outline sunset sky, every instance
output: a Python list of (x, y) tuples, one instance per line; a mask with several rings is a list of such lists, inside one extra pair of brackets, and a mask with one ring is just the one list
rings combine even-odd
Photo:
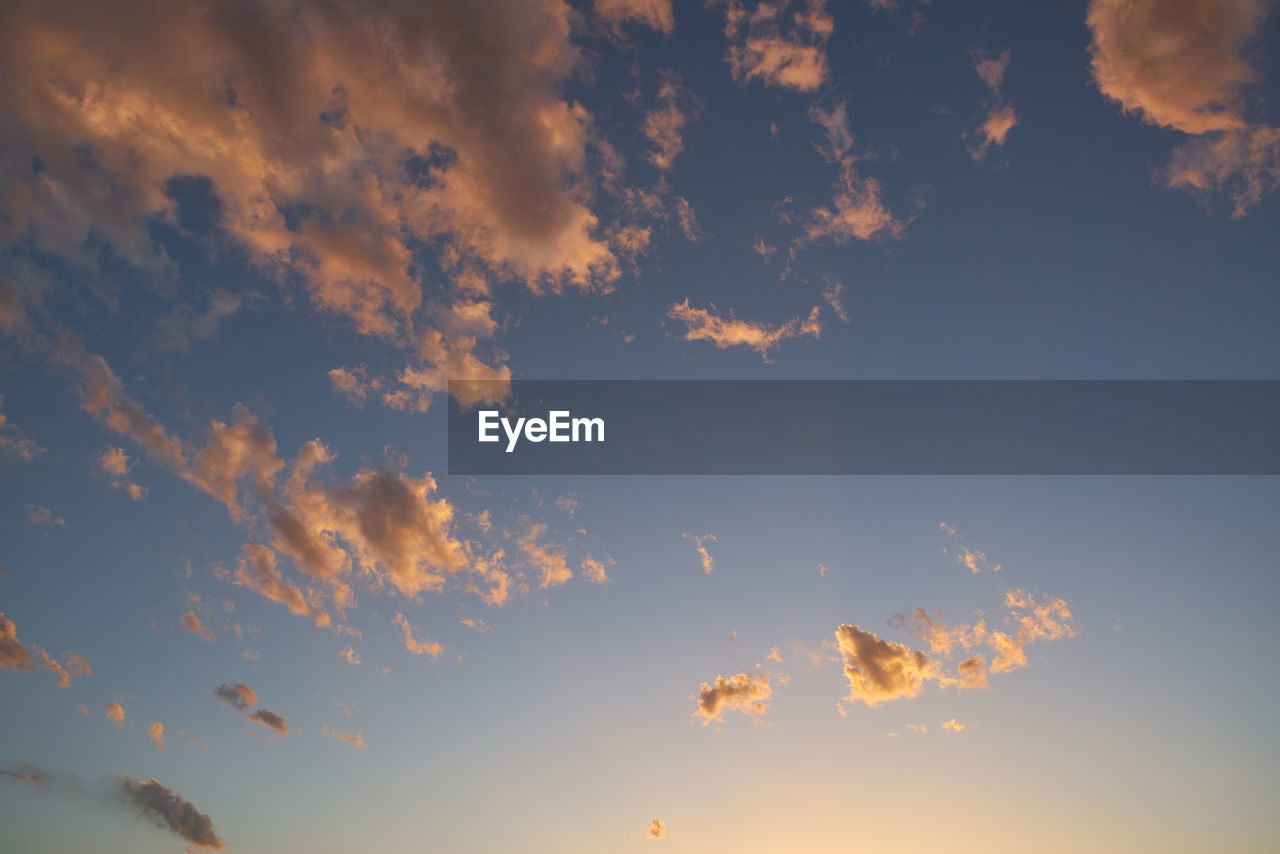
[(1280, 377), (1280, 16), (1264, 0), (1095, 0), (1091, 2), (532, 0), (525, 2), (10, 2), (0, 4), (0, 751), (0, 850), (7, 852), (648, 852), (1259, 852), (1280, 850), (1280, 656), (1280, 479), (1269, 477), (465, 477), (448, 475), (445, 385), (452, 379), (1275, 379)]

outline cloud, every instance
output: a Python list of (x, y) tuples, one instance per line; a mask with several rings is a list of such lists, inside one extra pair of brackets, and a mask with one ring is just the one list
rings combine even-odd
[(937, 613), (932, 619), (923, 608), (917, 608), (913, 613), (897, 614), (889, 619), (890, 626), (906, 628), (914, 637), (929, 644), (930, 650), (933, 654), (949, 657), (955, 649), (968, 650), (985, 642), (988, 636), (984, 620), (972, 625), (961, 625), (948, 629)]
[(278, 732), (282, 737), (286, 737), (289, 733), (289, 728), (284, 718), (274, 712), (261, 708), (245, 716), (248, 720), (260, 723)]
[(103, 705), (106, 717), (118, 724), (122, 724), (126, 718), (126, 714), (125, 710), (121, 704), (115, 702)]
[[(35, 461), (47, 450), (24, 435), (23, 431), (15, 424), (10, 421), (4, 413), (0, 411), (0, 454), (8, 454), (16, 457), (23, 462), (28, 463)], [(3, 409), (5, 399), (4, 395), (0, 394), (0, 409)], [(4, 324), (0, 322), (0, 331), (4, 331)], [(4, 311), (2, 305), (0, 305), (0, 312)]]
[(557, 551), (554, 546), (545, 545), (539, 542), (547, 530), (547, 525), (540, 523), (529, 524), (523, 535), (517, 539), (517, 543), (531, 565), (539, 574), (539, 587), (544, 588), (565, 585), (573, 576), (572, 570), (568, 567), (564, 551)]
[(150, 736), (158, 748), (162, 751), (166, 749), (164, 730), (164, 724), (158, 720), (150, 724), (149, 731)]
[[(0, 24), (0, 72), (25, 98), (6, 102), (4, 158), (8, 165), (40, 161), (42, 169), (7, 168), (0, 212), (4, 237), (87, 268), (96, 266), (96, 247), (107, 243), (122, 260), (157, 275), (175, 266), (148, 234), (156, 220), (181, 227), (173, 180), (201, 175), (218, 201), (216, 226), (264, 271), (283, 280), (295, 276), (318, 309), (349, 317), (359, 331), (394, 336), (409, 327), (423, 297), (412, 248), (436, 240), (450, 274), (477, 268), (524, 282), (535, 290), (608, 287), (618, 273), (616, 258), (590, 206), (595, 129), (589, 111), (564, 95), (564, 85), (582, 58), (571, 40), (572, 8), (556, 0), (536, 0), (495, 9), (489, 4), (433, 3), (378, 6), (307, 1), (286, 6), (259, 6), (235, 15), (212, 7), (163, 6), (142, 24), (86, 1), (63, 7), (7, 6)], [(604, 3), (619, 14), (667, 26), (664, 3)]]
[(767, 675), (754, 678), (744, 672), (731, 677), (717, 676), (714, 685), (705, 682), (701, 683), (695, 715), (701, 719), (704, 726), (713, 721), (721, 721), (725, 710), (737, 710), (745, 715), (756, 716), (766, 713), (773, 693)]
[(958, 665), (958, 683), (962, 689), (985, 689), (989, 687), (987, 675), (988, 663), (982, 655), (976, 655), (962, 661)]
[(1147, 123), (1186, 134), (1193, 138), (1176, 146), (1169, 164), (1158, 177), (1168, 186), (1188, 190), (1208, 200), (1221, 195), (1232, 201), (1234, 217), (1242, 216), (1280, 185), (1280, 129), (1250, 119), (1248, 91), (1261, 77), (1246, 57), (1246, 46), (1257, 38), (1270, 5), (1262, 0), (1187, 0), (1178, 4), (1156, 0), (1092, 0), (1086, 18), (1091, 31), (1091, 73), (1101, 93)]
[(126, 490), (132, 499), (136, 501), (142, 500), (148, 492), (147, 488), (140, 486), (128, 479), (128, 475), (135, 463), (123, 449), (115, 446), (110, 446), (96, 456), (100, 469), (111, 478), (111, 484), (113, 488)]
[(1004, 75), (1012, 59), (1012, 53), (1006, 49), (995, 57), (974, 48), (970, 53), (976, 73), (990, 91), (984, 105), (984, 112), (976, 129), (965, 134), (971, 141), (969, 151), (974, 160), (984, 158), (991, 146), (1003, 146), (1011, 129), (1019, 123), (1018, 114), (1012, 105), (1007, 102), (1002, 93)]
[(806, 92), (814, 91), (826, 81), (829, 75), (829, 67), (825, 46), (834, 31), (834, 21), (825, 8), (825, 0), (808, 0), (793, 11), (790, 0), (757, 3), (752, 11), (736, 0), (726, 2), (725, 34), (730, 43), (725, 57), (735, 81), (743, 85), (755, 79), (766, 85)]
[(167, 315), (160, 320), (157, 346), (161, 351), (176, 350), (189, 353), (191, 349), (191, 342), (208, 340), (214, 337), (221, 321), (234, 315), (245, 302), (241, 296), (217, 287), (210, 296), (205, 311), (198, 313), (185, 303), (180, 303)]
[(991, 564), (984, 552), (977, 550), (971, 550), (966, 547), (962, 547), (960, 552), (957, 556), (957, 561), (968, 568), (972, 574), (979, 574), (984, 568), (996, 573), (1003, 567), (999, 564)]
[(0, 670), (33, 671), (38, 666), (58, 674), (60, 687), (67, 687), (73, 677), (92, 674), (89, 659), (75, 652), (70, 652), (64, 664), (60, 664), (42, 648), (34, 644), (25, 645), (19, 640), (15, 623), (0, 612)]
[(737, 319), (731, 309), (727, 317), (717, 314), (715, 305), (711, 304), (709, 309), (693, 308), (687, 298), (681, 303), (671, 305), (667, 313), (668, 318), (682, 321), (687, 327), (684, 337), (685, 341), (706, 340), (719, 349), (739, 346), (754, 350), (768, 362), (768, 352), (782, 341), (805, 336), (820, 337), (822, 329), (819, 307), (815, 306), (806, 317), (797, 317), (780, 325), (772, 325), (762, 322)]
[(666, 830), (664, 822), (659, 819), (653, 819), (646, 831), (646, 839), (655, 840), (661, 839), (665, 836)]
[(285, 580), (281, 571), (278, 567), (275, 552), (267, 547), (249, 541), (244, 544), (245, 557), (241, 559), (233, 575), (234, 582), (256, 592), (270, 600), (286, 606), (292, 614), (312, 617), (318, 627), (329, 626), (332, 619), (327, 613), (309, 602), (301, 590), (295, 585)]
[(408, 620), (402, 613), (396, 613), (393, 623), (399, 627), (405, 649), (415, 655), (427, 655), (433, 660), (437, 659), (444, 648), (438, 643), (430, 640), (415, 639), (413, 629)]
[(807, 244), (827, 240), (842, 245), (851, 239), (870, 240), (900, 237), (909, 222), (897, 218), (882, 201), (880, 184), (876, 179), (863, 176), (856, 167), (859, 158), (853, 151), (853, 136), (848, 123), (846, 104), (838, 102), (829, 111), (815, 105), (810, 111), (810, 119), (824, 129), (827, 143), (819, 148), (828, 162), (838, 167), (838, 176), (831, 205), (816, 207), (805, 227), (804, 235), (793, 244), (793, 253)]
[(700, 537), (686, 532), (681, 535), (685, 539), (689, 539), (694, 541), (701, 565), (706, 575), (710, 575), (714, 569), (714, 561), (705, 544), (707, 541), (716, 542), (716, 538), (714, 534), (708, 533)]
[(138, 781), (126, 776), (121, 776), (119, 783), (123, 800), (158, 827), (169, 831), (199, 849), (221, 850), (224, 846), (214, 829), (211, 819), (197, 810), (195, 806), (153, 778), (147, 781)]
[(713, 721), (722, 721), (725, 711), (737, 711), (754, 717), (769, 711), (769, 701), (774, 695), (768, 676), (752, 677), (745, 673), (729, 677), (717, 676), (715, 685), (702, 684), (698, 694), (698, 711), (693, 713), (700, 718), (704, 726)]
[(256, 693), (248, 686), (242, 683), (228, 684), (223, 683), (214, 688), (214, 694), (224, 703), (240, 711), (244, 711), (251, 707), (256, 706), (258, 701)]
[(966, 728), (966, 725), (959, 723), (954, 717), (942, 724), (942, 728), (953, 732), (959, 732)]
[(690, 202), (685, 197), (675, 197), (675, 206), (677, 221), (682, 233), (689, 242), (696, 243), (701, 240), (703, 233), (697, 221), (695, 212)]
[(886, 641), (852, 623), (839, 626), (835, 633), (844, 661), (844, 671), (850, 685), (848, 699), (861, 701), (873, 707), (891, 700), (918, 696), (927, 681), (937, 677), (936, 665), (925, 653), (892, 641)]
[(638, 23), (667, 34), (674, 30), (674, 19), (671, 0), (594, 0), (594, 7), (597, 16), (612, 26), (616, 32), (620, 32), (621, 24), (628, 21)]
[(354, 650), (352, 646), (348, 645), (348, 646), (339, 651), (338, 655), (352, 665), (358, 665), (362, 663), (362, 659)]
[(65, 520), (55, 514), (47, 508), (41, 505), (27, 504), (25, 506), (27, 518), (31, 524), (52, 527), (65, 527)]
[(580, 564), (584, 576), (588, 581), (599, 584), (606, 584), (610, 580), (607, 575), (607, 567), (612, 566), (616, 563), (612, 558), (607, 558), (604, 562), (587, 555)]
[(193, 610), (189, 610), (183, 613), (180, 622), (182, 628), (199, 637), (202, 641), (209, 642), (215, 640), (215, 637), (210, 629), (205, 626), (198, 615)]
[(342, 733), (333, 728), (331, 728), (326, 724), (322, 724), (322, 733), (347, 744), (354, 748), (363, 748), (367, 746), (362, 737), (362, 733), (358, 731), (356, 734)]
[(1006, 592), (1005, 603), (1011, 613), (1004, 621), (1016, 627), (1015, 633), (1011, 636), (1003, 632), (992, 632), (989, 637), (989, 643), (995, 655), (990, 665), (991, 672), (996, 673), (1008, 672), (1026, 666), (1027, 660), (1024, 648), (1028, 644), (1040, 641), (1052, 641), (1074, 636), (1073, 617), (1067, 603), (1062, 598), (1049, 598), (1039, 601), (1031, 594), (1021, 588)]
[(655, 105), (644, 117), (641, 129), (651, 146), (646, 158), (661, 171), (670, 170), (676, 157), (684, 148), (683, 131), (686, 124), (697, 120), (703, 109), (702, 103), (683, 86), (678, 75), (670, 71), (663, 71)]

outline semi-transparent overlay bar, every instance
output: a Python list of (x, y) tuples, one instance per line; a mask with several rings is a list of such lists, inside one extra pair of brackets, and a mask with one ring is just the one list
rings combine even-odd
[(448, 466), (451, 475), (1280, 475), (1280, 381), (692, 381), (670, 380), (574, 381), (450, 381), (449, 385)]

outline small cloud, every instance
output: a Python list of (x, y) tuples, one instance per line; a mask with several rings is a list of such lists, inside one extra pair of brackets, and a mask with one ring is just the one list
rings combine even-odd
[(283, 737), (287, 737), (290, 730), (284, 718), (277, 714), (265, 709), (258, 709), (258, 710), (246, 716), (248, 720), (262, 724), (276, 731)]
[(148, 781), (136, 781), (127, 776), (121, 776), (120, 787), (126, 802), (158, 827), (169, 831), (199, 849), (221, 850), (224, 846), (214, 829), (211, 819), (197, 810), (192, 804), (153, 778)]
[(666, 830), (664, 822), (659, 819), (653, 819), (646, 831), (646, 838), (652, 840), (657, 840), (661, 839), (665, 836)]
[(155, 721), (150, 724), (149, 731), (150, 736), (158, 748), (163, 752), (166, 748), (164, 726), (162, 722)]
[(361, 664), (362, 659), (354, 650), (352, 646), (349, 645), (338, 652), (338, 655), (352, 665), (357, 665)]
[(615, 561), (610, 557), (603, 561), (595, 559), (591, 555), (587, 555), (580, 564), (584, 578), (590, 582), (601, 584), (608, 583), (607, 568), (615, 565)]
[(768, 711), (772, 690), (767, 675), (754, 678), (744, 672), (731, 677), (717, 676), (714, 684), (701, 683), (695, 716), (701, 718), (703, 725), (722, 720), (724, 711), (735, 710), (749, 716), (758, 716)]
[(333, 728), (331, 728), (326, 724), (322, 724), (322, 734), (328, 735), (336, 740), (341, 741), (355, 748), (362, 748), (366, 747), (366, 743), (362, 737), (362, 733), (358, 731), (356, 734), (342, 733)]
[(807, 336), (820, 339), (822, 330), (819, 306), (814, 306), (807, 316), (796, 317), (780, 325), (737, 319), (731, 309), (727, 316), (718, 314), (714, 303), (707, 309), (692, 307), (688, 298), (681, 303), (673, 304), (668, 308), (667, 317), (684, 323), (687, 328), (683, 337), (687, 341), (706, 341), (721, 350), (733, 347), (742, 347), (756, 351), (765, 361), (769, 361), (769, 352), (783, 341)]
[(954, 717), (942, 724), (943, 729), (958, 733), (966, 728), (966, 725), (959, 723)]
[(112, 702), (114, 703), (103, 704), (106, 717), (116, 723), (118, 727), (124, 723), (126, 719), (126, 714), (125, 710), (121, 704)]
[(714, 561), (712, 556), (706, 548), (706, 542), (716, 542), (716, 538), (714, 534), (708, 533), (701, 537), (685, 532), (681, 536), (686, 539), (690, 539), (694, 541), (701, 565), (706, 575), (712, 574), (714, 567)]
[(32, 524), (36, 525), (52, 527), (65, 527), (65, 520), (55, 514), (47, 508), (41, 505), (27, 504), (25, 507), (28, 521)]
[(401, 613), (397, 613), (393, 621), (400, 629), (404, 648), (415, 655), (427, 655), (434, 661), (443, 650), (442, 644), (426, 639), (416, 639), (412, 628), (407, 618)]
[(222, 684), (215, 687), (214, 694), (224, 703), (240, 711), (244, 711), (249, 708), (257, 705), (258, 699), (256, 693), (248, 686), (242, 683)]
[(205, 626), (198, 615), (192, 610), (187, 610), (182, 616), (180, 622), (182, 628), (199, 637), (202, 641), (207, 642), (215, 640), (215, 637), (210, 629)]

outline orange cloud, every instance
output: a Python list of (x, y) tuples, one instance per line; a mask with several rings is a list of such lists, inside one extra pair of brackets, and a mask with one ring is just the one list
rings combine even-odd
[[(18, 426), (9, 421), (4, 413), (0, 411), (0, 453), (10, 454), (27, 463), (37, 460), (46, 450), (32, 440), (26, 437)], [(0, 331), (7, 331), (6, 326), (11, 324), (4, 323), (3, 292), (0, 289)], [(4, 395), (0, 394), (0, 409), (4, 409)]]
[(966, 728), (966, 725), (959, 723), (954, 717), (942, 724), (943, 729), (955, 732), (959, 732)]
[(705, 682), (701, 683), (695, 715), (701, 719), (704, 726), (713, 721), (721, 721), (725, 710), (736, 710), (746, 715), (757, 716), (766, 713), (773, 693), (767, 675), (754, 678), (744, 672), (731, 677), (717, 676), (714, 685)]
[(607, 567), (616, 564), (612, 558), (608, 558), (603, 562), (587, 555), (580, 564), (584, 576), (588, 581), (599, 584), (605, 584), (609, 582), (607, 574)]
[(215, 637), (210, 629), (205, 626), (198, 615), (193, 610), (189, 610), (183, 613), (180, 622), (182, 628), (197, 636), (203, 641), (207, 642), (215, 640)]
[(653, 819), (646, 831), (646, 839), (655, 840), (661, 839), (665, 836), (666, 830), (664, 822), (659, 819)]
[(701, 565), (706, 575), (712, 574), (714, 568), (714, 560), (705, 545), (706, 542), (716, 542), (716, 538), (714, 534), (708, 533), (701, 537), (686, 532), (681, 535), (686, 539), (690, 539), (694, 541)]
[(733, 78), (741, 85), (756, 79), (767, 85), (807, 92), (815, 90), (827, 80), (830, 73), (825, 44), (834, 32), (834, 21), (825, 8), (825, 0), (807, 0), (798, 11), (791, 12), (791, 1), (759, 2), (751, 12), (737, 0), (727, 0), (725, 34), (730, 43), (726, 56)]
[(156, 721), (151, 723), (149, 730), (150, 736), (158, 748), (162, 751), (166, 749), (164, 730), (164, 726), (162, 722)]
[(289, 733), (289, 728), (284, 718), (277, 714), (265, 709), (258, 709), (258, 710), (246, 716), (248, 720), (262, 724), (278, 732), (282, 737), (286, 737)]
[(784, 340), (806, 336), (821, 337), (822, 326), (819, 316), (820, 309), (816, 305), (806, 318), (798, 317), (777, 326), (761, 322), (736, 319), (731, 311), (727, 317), (717, 314), (713, 303), (709, 309), (694, 308), (687, 297), (683, 302), (669, 307), (667, 317), (685, 322), (687, 328), (683, 339), (688, 341), (707, 340), (719, 349), (739, 346), (754, 350), (768, 362), (768, 352)]
[(92, 674), (88, 658), (70, 651), (65, 664), (60, 664), (42, 648), (34, 644), (27, 646), (22, 644), (18, 637), (15, 623), (0, 612), (0, 669), (26, 671), (34, 670), (38, 666), (58, 674), (60, 687), (67, 687), (73, 677)]
[(397, 613), (393, 621), (399, 628), (405, 649), (415, 655), (427, 655), (434, 661), (444, 649), (436, 641), (415, 639), (413, 629), (408, 620), (402, 613)]
[(113, 702), (108, 704), (102, 704), (107, 718), (113, 721), (118, 725), (122, 724), (126, 718), (126, 712), (122, 705)]
[(1259, 81), (1259, 74), (1246, 57), (1246, 46), (1257, 37), (1269, 6), (1264, 0), (1190, 0), (1178, 4), (1156, 0), (1092, 0), (1086, 18), (1092, 33), (1091, 72), (1102, 95), (1119, 103), (1125, 113), (1136, 113), (1147, 123), (1176, 130), (1194, 138), (1176, 147), (1170, 164), (1160, 176), (1167, 186), (1193, 191), (1208, 199), (1222, 193), (1233, 203), (1233, 216), (1240, 217), (1280, 185), (1280, 129), (1250, 120), (1247, 108), (1247, 88)]
[(546, 534), (547, 526), (541, 523), (529, 524), (525, 533), (516, 542), (527, 558), (530, 564), (540, 575), (539, 585), (543, 588), (565, 585), (573, 576), (572, 570), (568, 567), (566, 557), (563, 551), (558, 551), (552, 546), (544, 545), (538, 541)]
[(311, 616), (319, 627), (331, 625), (329, 615), (309, 602), (297, 586), (285, 580), (277, 564), (275, 553), (270, 548), (249, 541), (244, 544), (245, 557), (240, 560), (233, 577), (236, 584), (252, 590), (272, 601), (285, 605), (292, 614)]
[(874, 634), (852, 624), (839, 626), (835, 633), (844, 661), (844, 671), (850, 685), (848, 699), (861, 701), (873, 707), (892, 700), (917, 696), (928, 680), (937, 678), (936, 666), (925, 653), (895, 642), (882, 640)]
[(1011, 129), (1018, 124), (1018, 115), (1013, 106), (1006, 101), (1002, 93), (1002, 86), (1005, 73), (1012, 59), (1012, 54), (1007, 49), (994, 57), (976, 49), (970, 52), (974, 62), (974, 70), (989, 90), (989, 95), (984, 105), (984, 113), (976, 130), (966, 134), (972, 141), (969, 150), (974, 160), (983, 158), (991, 146), (1003, 146)]
[(685, 125), (698, 119), (703, 108), (701, 103), (681, 84), (679, 76), (668, 70), (662, 74), (655, 107), (645, 115), (641, 128), (652, 148), (646, 157), (660, 170), (670, 170), (676, 157), (683, 149), (684, 145), (682, 132)]

